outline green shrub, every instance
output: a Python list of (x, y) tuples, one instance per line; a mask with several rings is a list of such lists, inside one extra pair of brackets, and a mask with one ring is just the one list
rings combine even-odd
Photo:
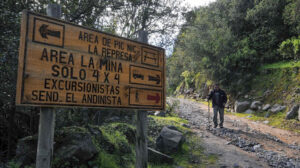
[(280, 44), (279, 52), (284, 60), (289, 60), (293, 59), (298, 60), (300, 59), (300, 36), (297, 37), (299, 38), (294, 37), (290, 39), (288, 39), (284, 41)]

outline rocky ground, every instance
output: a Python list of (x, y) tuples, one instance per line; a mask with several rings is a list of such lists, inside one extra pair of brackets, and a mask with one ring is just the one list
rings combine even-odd
[(191, 127), (202, 137), (206, 152), (217, 154), (219, 157), (218, 167), (251, 167), (255, 168), (257, 167), (300, 168), (300, 135), (291, 132), (270, 127), (262, 123), (254, 122), (243, 118), (239, 118), (235, 116), (227, 115), (225, 117), (224, 129), (208, 127), (209, 124), (213, 125), (212, 122), (208, 122), (208, 116), (213, 117), (212, 108), (208, 114), (207, 106), (199, 103), (184, 99), (169, 98), (168, 101), (172, 103), (176, 101), (179, 102), (176, 111), (180, 117), (188, 120)]

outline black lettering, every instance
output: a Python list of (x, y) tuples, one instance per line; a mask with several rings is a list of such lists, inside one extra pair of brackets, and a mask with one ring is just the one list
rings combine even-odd
[(104, 72), (105, 78), (104, 83), (109, 83), (109, 77), (108, 79), (109, 75), (109, 72)]
[(45, 49), (44, 47), (41, 58), (39, 59), (44, 60), (45, 57), (46, 61), (48, 61), (48, 56), (46, 47)]
[(94, 70), (93, 75), (94, 78), (95, 76), (97, 83), (99, 80), (100, 75), (98, 70)]
[(72, 65), (74, 65), (74, 60), (73, 55), (74, 54), (70, 53), (68, 62), (69, 66), (71, 62)]
[(118, 99), (117, 103), (118, 105), (122, 105), (121, 102), (121, 98), (119, 96)]
[(115, 80), (119, 83), (117, 84), (120, 84), (120, 74), (116, 74), (115, 76)]
[(89, 34), (89, 39), (87, 40), (91, 43), (93, 43), (94, 34), (93, 36), (93, 34)]
[(116, 94), (118, 95), (120, 93), (119, 88), (119, 86), (116, 86)]
[(93, 57), (90, 57), (89, 63), (88, 67), (91, 68), (91, 66), (94, 70), (94, 64)]
[(122, 73), (123, 72), (122, 69), (122, 63), (119, 63), (118, 69), (119, 70), (117, 71)]
[(86, 78), (86, 71), (84, 69), (80, 69), (79, 73), (79, 77), (81, 80), (85, 80)]
[(49, 83), (50, 79), (49, 78), (45, 78), (44, 83), (44, 88), (46, 89), (50, 89)]
[(98, 44), (98, 36), (96, 34), (94, 43)]
[(43, 99), (45, 92), (45, 91), (39, 91), (39, 101), (44, 101), (44, 97)]
[(82, 54), (81, 59), (81, 67), (87, 67), (87, 65), (84, 65), (84, 57), (83, 59), (84, 56)]
[(63, 78), (67, 78), (69, 75), (69, 71), (68, 67), (64, 67), (66, 66), (62, 67), (61, 71), (61, 75)]
[(66, 59), (65, 55), (68, 53), (64, 51), (60, 51), (59, 62), (59, 63), (64, 64), (66, 64), (66, 60), (64, 59)]
[(52, 68), (52, 72), (53, 70), (52, 76), (57, 77), (59, 76), (59, 68), (61, 68), (57, 65), (53, 65)]
[(37, 93), (38, 91), (37, 90), (33, 90), (32, 93), (32, 100), (34, 101), (38, 100), (38, 96)]
[(81, 31), (80, 31), (78, 39), (81, 40), (83, 40), (83, 36)]
[(71, 67), (70, 71), (71, 79), (78, 79), (76, 78), (78, 77), (74, 76), (73, 71), (73, 67)]
[(50, 51), (50, 59), (52, 63), (54, 58), (56, 63), (58, 60), (57, 61), (58, 57), (57, 59), (58, 52), (56, 50), (52, 49)]
[(58, 88), (56, 86), (57, 80), (53, 79), (52, 80), (52, 84), (53, 82), (52, 86), (52, 90)]
[(84, 32), (84, 41), (88, 41), (88, 33)]

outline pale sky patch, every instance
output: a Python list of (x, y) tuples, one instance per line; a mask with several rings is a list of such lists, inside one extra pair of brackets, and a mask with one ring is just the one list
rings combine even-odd
[(207, 6), (209, 3), (217, 1), (215, 0), (185, 0), (185, 4), (186, 2), (188, 4), (192, 7)]

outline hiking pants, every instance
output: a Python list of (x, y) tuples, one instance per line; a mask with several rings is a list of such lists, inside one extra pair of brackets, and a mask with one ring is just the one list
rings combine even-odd
[(218, 125), (218, 112), (220, 116), (220, 123), (219, 125), (222, 126), (223, 126), (224, 118), (224, 108), (216, 106), (213, 107), (214, 114), (213, 121), (215, 126), (219, 126)]

